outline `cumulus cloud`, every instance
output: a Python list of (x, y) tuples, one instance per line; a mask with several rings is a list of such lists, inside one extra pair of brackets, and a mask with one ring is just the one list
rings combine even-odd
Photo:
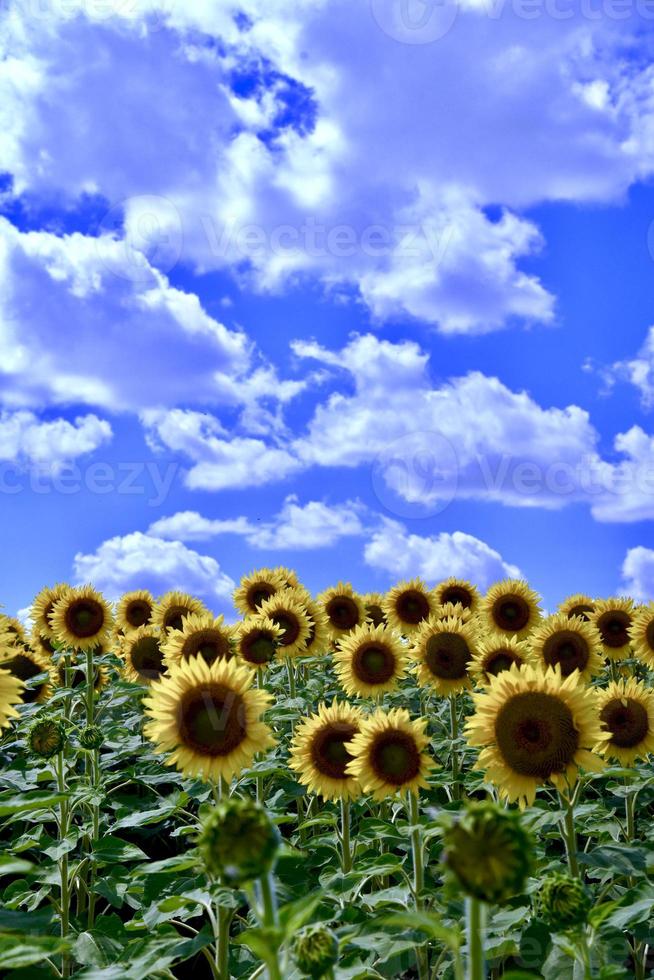
[(46, 421), (40, 420), (33, 412), (22, 410), (13, 412), (7, 411), (0, 412), (0, 461), (37, 466), (43, 469), (56, 470), (61, 464), (92, 452), (112, 439), (112, 430), (109, 423), (92, 414), (75, 418), (71, 421), (61, 418)]
[(601, 376), (610, 389), (619, 380), (629, 382), (639, 391), (643, 407), (648, 410), (654, 407), (654, 326), (649, 328), (645, 341), (635, 357), (614, 363), (610, 369), (600, 370)]
[(639, 602), (651, 602), (654, 597), (654, 550), (639, 546), (628, 550), (622, 566), (622, 572), (624, 591)]
[(169, 541), (141, 532), (134, 532), (123, 536), (116, 536), (105, 541), (91, 554), (75, 554), (73, 571), (76, 584), (91, 583), (112, 599), (119, 597), (123, 592), (139, 588), (147, 588), (158, 594), (175, 589), (191, 593), (200, 597), (212, 608), (223, 612), (231, 607), (231, 593), (236, 583), (221, 570), (218, 562), (212, 557), (198, 553), (178, 541)]
[(459, 531), (451, 533), (443, 532), (435, 536), (425, 536), (409, 533), (405, 526), (394, 520), (383, 518), (381, 524), (364, 548), (364, 558), (368, 565), (385, 571), (396, 578), (419, 576), (433, 584), (452, 575), (466, 578), (485, 591), (494, 581), (509, 577), (517, 577), (522, 574), (517, 566), (506, 561), (501, 554), (476, 537)]
[(366, 510), (360, 503), (349, 501), (332, 506), (320, 501), (310, 501), (303, 505), (299, 503), (297, 495), (290, 495), (285, 501), (279, 513), (270, 521), (253, 521), (245, 517), (230, 519), (209, 519), (193, 511), (179, 512), (169, 517), (160, 519), (151, 525), (149, 532), (161, 537), (186, 541), (202, 541), (224, 534), (242, 535), (251, 547), (263, 550), (308, 550), (329, 547), (342, 538), (364, 534), (363, 516)]

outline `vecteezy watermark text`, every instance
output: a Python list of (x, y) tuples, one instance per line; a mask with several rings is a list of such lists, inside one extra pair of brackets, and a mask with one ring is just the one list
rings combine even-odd
[(94, 462), (82, 467), (75, 463), (66, 463), (53, 466), (36, 465), (24, 466), (14, 462), (0, 461), (0, 496), (7, 495), (11, 496), (26, 492), (44, 496), (53, 495), (73, 496), (82, 493), (104, 496), (113, 494), (145, 497), (148, 506), (159, 507), (165, 502), (172, 488), (180, 468), (175, 462), (159, 463), (151, 460), (144, 462), (133, 461), (114, 464)]

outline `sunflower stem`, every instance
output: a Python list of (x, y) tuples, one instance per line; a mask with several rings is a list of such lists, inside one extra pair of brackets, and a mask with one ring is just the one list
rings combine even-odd
[[(68, 853), (66, 852), (59, 858), (60, 884), (60, 905), (61, 909), (60, 922), (61, 939), (67, 942), (69, 931), (70, 905), (70, 897), (68, 867)], [(59, 837), (61, 844), (65, 841), (68, 835), (69, 823), (69, 808), (68, 799), (63, 799), (60, 804)], [(65, 763), (63, 750), (58, 753), (56, 770), (57, 776), (57, 786), (59, 794), (65, 794), (67, 790), (65, 775)], [(65, 949), (62, 954), (61, 977), (66, 978), (70, 976), (70, 961), (68, 953)]]
[(230, 976), (229, 971), (229, 936), (232, 914), (229, 909), (217, 907), (216, 912), (217, 933), (216, 936), (216, 964), (218, 976), (221, 980), (229, 980)]
[[(278, 927), (278, 915), (275, 885), (271, 872), (259, 879), (263, 911), (264, 926), (272, 931)], [(276, 948), (267, 960), (269, 980), (282, 980), (282, 975), (280, 970), (278, 949)]]
[(636, 793), (631, 792), (625, 795), (626, 836), (627, 843), (631, 843), (635, 838), (635, 809)]
[(575, 877), (580, 878), (579, 867), (577, 857), (577, 841), (574, 817), (574, 805), (572, 799), (570, 799), (560, 792), (559, 797), (564, 809), (564, 819), (562, 823), (562, 828), (570, 874)]
[[(408, 796), (409, 810), (409, 818), (411, 826), (411, 838), (413, 873), (413, 884), (415, 907), (419, 913), (423, 907), (424, 877), (424, 857), (422, 836), (420, 824), (419, 802), (417, 793), (409, 792)], [(429, 973), (428, 954), (426, 948), (422, 947), (416, 950), (416, 958), (419, 980), (427, 980)]]
[(343, 874), (348, 874), (352, 868), (352, 856), (350, 840), (350, 822), (351, 814), (349, 801), (341, 797), (340, 805), (341, 823), (341, 861)]
[(456, 745), (458, 738), (458, 708), (456, 695), (450, 695), (450, 731), (452, 744), (451, 749), (452, 789), (452, 794), (453, 800), (458, 801), (461, 799), (461, 790), (459, 782), (459, 762), (458, 751)]
[(286, 665), (289, 687), (289, 696), (294, 700), (296, 696), (296, 672), (295, 665), (290, 657), (286, 657)]
[(467, 980), (485, 980), (486, 972), (484, 958), (484, 931), (485, 909), (484, 904), (479, 900), (473, 897), (466, 897), (466, 915), (468, 950), (468, 971)]

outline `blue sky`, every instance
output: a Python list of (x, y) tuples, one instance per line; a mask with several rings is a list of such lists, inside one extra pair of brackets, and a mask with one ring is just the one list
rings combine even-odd
[(384, 590), (400, 578), (470, 576), (482, 589), (503, 576), (525, 575), (551, 608), (569, 593), (654, 595), (654, 330), (654, 68), (647, 12), (641, 3), (619, 18), (606, 0), (593, 18), (576, 8), (568, 20), (544, 2), (528, 20), (519, 3), (402, 6), (397, 0), (291, 0), (180, 4), (145, 1), (112, 5), (81, 2), (5, 12), (0, 53), (0, 475), (0, 546), (5, 557), (2, 600), (8, 612), (23, 609), (44, 583), (92, 581), (112, 597), (136, 586), (196, 591), (217, 611), (227, 611), (234, 582), (253, 567), (287, 563), (316, 591), (344, 578), (363, 590)]

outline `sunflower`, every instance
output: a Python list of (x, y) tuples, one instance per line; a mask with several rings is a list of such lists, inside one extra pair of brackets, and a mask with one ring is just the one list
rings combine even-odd
[(19, 645), (25, 645), (27, 641), (24, 628), (20, 621), (16, 618), (0, 614), (0, 632), (6, 634), (10, 640)]
[(631, 642), (635, 655), (647, 666), (654, 668), (654, 603), (640, 607), (634, 616), (629, 632)]
[(46, 635), (41, 633), (38, 627), (34, 627), (30, 636), (30, 645), (39, 653), (46, 657), (51, 658), (56, 653), (56, 649), (51, 639)]
[(84, 650), (97, 647), (107, 640), (113, 625), (112, 617), (109, 606), (101, 594), (88, 585), (74, 589), (68, 589), (55, 604), (51, 616), (52, 630), (55, 640), (67, 647)]
[(242, 615), (257, 613), (262, 603), (286, 587), (287, 581), (278, 569), (261, 568), (242, 578), (239, 587), (233, 592), (233, 603)]
[(445, 605), (450, 603), (454, 605), (458, 604), (472, 613), (476, 612), (480, 601), (479, 592), (473, 584), (466, 580), (454, 577), (450, 577), (434, 587), (433, 591), (435, 598), (439, 605)]
[(322, 656), (330, 650), (332, 645), (330, 625), (322, 606), (309, 595), (304, 601), (304, 606), (310, 618), (310, 633), (301, 656)]
[(229, 779), (251, 763), (255, 755), (273, 745), (272, 730), (259, 718), (272, 701), (272, 695), (262, 690), (252, 689), (253, 672), (235, 660), (218, 659), (209, 665), (201, 656), (182, 662), (167, 675), (152, 684), (144, 701), (145, 712), (152, 720), (145, 726), (145, 733), (159, 751), (171, 753), (166, 764), (174, 765), (187, 776), (202, 776), (210, 780)]
[(417, 662), (418, 683), (422, 686), (432, 686), (441, 695), (451, 695), (471, 687), (468, 673), (468, 669), (477, 651), (477, 635), (474, 628), (456, 617), (439, 619), (433, 616), (424, 623), (413, 637), (410, 652)]
[(21, 700), (25, 703), (43, 703), (50, 697), (56, 680), (56, 673), (52, 662), (26, 645), (19, 647), (4, 647), (0, 659), (0, 668), (8, 672), (15, 678), (25, 683), (21, 693)]
[(181, 630), (185, 618), (193, 614), (198, 615), (208, 611), (202, 602), (189, 594), (178, 591), (170, 591), (160, 598), (156, 604), (152, 613), (149, 624), (165, 633), (171, 630)]
[(529, 587), (525, 581), (514, 579), (508, 579), (497, 583), (490, 588), (481, 603), (479, 611), (491, 630), (515, 635), (519, 638), (525, 637), (540, 621), (539, 595)]
[(602, 769), (602, 761), (591, 751), (603, 738), (593, 692), (585, 687), (574, 673), (564, 679), (558, 669), (513, 665), (491, 679), (487, 690), (472, 695), (476, 710), (466, 723), (465, 731), (469, 744), (482, 748), (475, 768), (485, 770), (489, 780), (499, 788), (500, 795), (509, 801), (519, 801), (521, 807), (534, 801), (538, 787), (549, 781), (563, 791), (577, 780), (579, 766), (591, 771)]
[(383, 602), (384, 598), (382, 594), (377, 592), (371, 592), (366, 594), (362, 597), (364, 604), (365, 613), (367, 621), (371, 622), (373, 626), (383, 625), (387, 625), (383, 607)]
[(169, 631), (164, 639), (163, 652), (168, 669), (191, 657), (202, 656), (209, 664), (218, 659), (228, 659), (234, 656), (233, 642), (233, 629), (225, 624), (223, 615), (215, 618), (210, 612), (199, 615), (192, 614), (184, 618), (182, 628)]
[(654, 691), (643, 683), (633, 679), (610, 682), (607, 688), (597, 693), (597, 707), (602, 728), (609, 735), (609, 739), (598, 743), (595, 750), (616, 760), (623, 766), (632, 766), (638, 758), (645, 758), (654, 751)]
[[(65, 661), (60, 661), (57, 666), (55, 676), (59, 686), (74, 689), (86, 686), (86, 663), (81, 664), (73, 660), (66, 665)], [(105, 665), (100, 664), (94, 660), (93, 667), (93, 689), (98, 694), (107, 684), (109, 680), (109, 673)], [(102, 648), (98, 648), (93, 653), (95, 659), (99, 652)], [(68, 678), (66, 673), (68, 669)]]
[(145, 590), (136, 590), (124, 594), (119, 601), (116, 610), (116, 626), (125, 633), (138, 629), (149, 624), (154, 610), (155, 602), (151, 593)]
[(288, 588), (300, 588), (301, 584), (295, 571), (284, 566), (276, 566), (272, 571), (281, 579), (283, 587)]
[(519, 666), (526, 664), (534, 664), (535, 659), (528, 642), (524, 640), (520, 640), (514, 635), (495, 632), (487, 635), (479, 642), (475, 656), (471, 660), (469, 667), (470, 676), (479, 684), (486, 687), (490, 682), (491, 678), (510, 668), (513, 663)]
[(568, 597), (564, 601), (559, 604), (558, 611), (571, 617), (576, 616), (580, 616), (589, 622), (590, 616), (595, 610), (595, 600), (584, 594), (578, 593)]
[(429, 740), (424, 731), (428, 720), (424, 718), (412, 720), (407, 710), (403, 708), (396, 708), (388, 712), (378, 709), (370, 716), (361, 722), (360, 732), (345, 746), (353, 757), (346, 767), (346, 772), (359, 780), (363, 791), (372, 795), (374, 799), (381, 800), (394, 793), (418, 793), (419, 789), (428, 787), (427, 779), (435, 764), (427, 752)]
[(438, 606), (433, 614), (436, 619), (446, 619), (452, 617), (457, 618), (464, 622), (470, 622), (477, 623), (478, 617), (472, 613), (470, 609), (463, 606), (459, 603), (450, 602)]
[(357, 627), (348, 635), (338, 641), (338, 648), (334, 655), (335, 670), (341, 685), (349, 696), (377, 696), (394, 689), (406, 672), (407, 664), (407, 657), (398, 636), (387, 627), (366, 623)]
[(30, 612), (30, 616), (35, 628), (43, 635), (52, 640), (56, 639), (51, 624), (51, 617), (56, 603), (66, 595), (71, 590), (70, 586), (64, 583), (59, 583), (52, 587), (44, 587), (34, 599)]
[(0, 730), (8, 726), (12, 718), (19, 717), (19, 713), (15, 706), (23, 701), (24, 687), (24, 682), (9, 670), (2, 668), (0, 671)]
[(155, 628), (146, 625), (130, 631), (127, 635), (122, 638), (119, 648), (119, 654), (123, 663), (122, 675), (125, 679), (134, 683), (143, 683), (148, 684), (157, 679), (166, 671), (162, 646), (162, 636)]
[(423, 622), (436, 612), (438, 603), (434, 595), (420, 579), (416, 578), (409, 581), (400, 582), (387, 593), (383, 603), (383, 608), (388, 624), (402, 634), (409, 635), (415, 632)]
[(327, 618), (333, 639), (337, 640), (365, 622), (366, 616), (365, 607), (362, 597), (355, 592), (350, 584), (340, 582), (335, 586), (324, 591), (316, 598)]
[(352, 799), (362, 794), (357, 778), (346, 772), (346, 767), (353, 758), (345, 746), (359, 732), (362, 716), (360, 711), (353, 706), (343, 702), (334, 701), (329, 707), (321, 703), (316, 713), (302, 720), (296, 728), (291, 744), (289, 767), (299, 774), (299, 780), (309, 791), (326, 799)]
[(530, 635), (528, 641), (535, 657), (546, 667), (554, 667), (559, 666), (563, 677), (570, 675), (574, 670), (578, 670), (582, 679), (587, 682), (603, 669), (604, 663), (598, 652), (601, 648), (601, 638), (595, 626), (580, 616), (573, 617), (561, 612), (545, 619)]
[(295, 657), (304, 652), (311, 630), (311, 621), (304, 602), (303, 592), (290, 588), (285, 588), (262, 603), (260, 609), (260, 613), (269, 618), (283, 630), (279, 640), (279, 646), (278, 655), (284, 657)]
[(630, 652), (630, 631), (634, 617), (634, 604), (631, 598), (622, 597), (596, 601), (594, 612), (590, 616), (590, 620), (600, 632), (603, 655), (612, 660), (618, 660), (627, 657)]
[(283, 630), (273, 620), (266, 616), (259, 614), (246, 617), (235, 629), (234, 634), (236, 645), (236, 651), (241, 661), (254, 668), (268, 667), (275, 658), (276, 653)]

